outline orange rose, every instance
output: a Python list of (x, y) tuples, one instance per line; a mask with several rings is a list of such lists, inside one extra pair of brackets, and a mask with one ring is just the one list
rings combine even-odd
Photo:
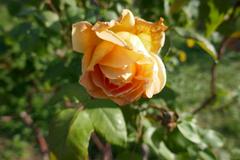
[(84, 54), (82, 62), (82, 71), (83, 73), (80, 78), (80, 83), (86, 88), (90, 95), (97, 98), (108, 98), (120, 105), (124, 105), (132, 102), (138, 99), (142, 96), (150, 98), (161, 91), (166, 82), (166, 74), (165, 67), (160, 57), (157, 55), (164, 44), (165, 38), (165, 32), (167, 28), (163, 23), (162, 17), (158, 22), (152, 23), (137, 17), (134, 17), (130, 10), (123, 10), (121, 17), (117, 20), (113, 20), (109, 22), (98, 22), (94, 25), (90, 24), (89, 22), (83, 21), (73, 24), (72, 31), (72, 37), (73, 49)]

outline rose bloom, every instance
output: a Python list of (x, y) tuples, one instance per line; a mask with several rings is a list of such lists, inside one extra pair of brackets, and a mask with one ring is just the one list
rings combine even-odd
[(119, 19), (108, 22), (97, 22), (94, 26), (87, 21), (83, 21), (73, 24), (72, 29), (72, 40), (73, 48), (75, 51), (83, 53), (82, 68), (82, 74), (80, 78), (80, 82), (86, 89), (90, 95), (96, 98), (101, 98), (110, 99), (120, 105), (128, 104), (139, 99), (141, 96), (150, 98), (161, 91), (165, 85), (166, 81), (166, 73), (164, 64), (158, 54), (163, 46), (165, 39), (165, 32), (167, 28), (163, 23), (163, 18), (154, 23), (146, 21), (133, 15), (130, 10), (124, 9)]

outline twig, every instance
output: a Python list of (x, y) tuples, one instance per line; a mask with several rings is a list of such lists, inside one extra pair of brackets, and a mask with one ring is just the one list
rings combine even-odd
[(103, 153), (103, 158), (101, 159), (106, 160), (112, 160), (112, 152), (111, 145), (107, 143), (104, 145), (99, 138), (94, 132), (92, 135), (92, 139), (95, 144), (99, 150)]
[(148, 160), (149, 154), (149, 148), (146, 144), (142, 144), (141, 149), (142, 147), (142, 156), (143, 154), (142, 160)]
[[(216, 81), (217, 77), (216, 73), (217, 63), (213, 63), (211, 69), (211, 77), (210, 88), (211, 92), (210, 97), (203, 101), (203, 102), (200, 106), (192, 111), (193, 114), (195, 114), (197, 113), (208, 106), (210, 104), (216, 99)], [(225, 51), (226, 47), (230, 41), (231, 39), (231, 37), (227, 37), (223, 39), (220, 45), (220, 47), (217, 53), (217, 60), (220, 61)], [(234, 5), (233, 10), (230, 15), (225, 21), (233, 20), (238, 7), (240, 7), (240, 1), (237, 1)]]
[[(205, 99), (199, 107), (194, 109), (192, 112), (192, 114), (196, 114), (201, 111), (201, 110), (206, 108), (208, 106), (213, 102), (216, 100), (216, 95), (217, 97), (216, 90), (216, 84), (217, 76), (216, 71), (218, 63), (213, 62), (212, 66), (211, 67), (211, 75), (210, 88), (210, 92), (211, 92), (209, 97)], [(224, 38), (221, 43), (220, 46), (220, 47), (217, 53), (217, 60), (220, 61), (222, 57), (223, 53), (224, 54), (226, 47), (229, 42), (229, 39), (231, 38)]]
[(35, 126), (33, 121), (31, 117), (27, 112), (24, 111), (20, 113), (20, 116), (23, 122), (34, 131), (37, 142), (40, 148), (40, 151), (42, 155), (43, 159), (44, 160), (48, 160), (48, 146), (46, 141), (39, 128)]

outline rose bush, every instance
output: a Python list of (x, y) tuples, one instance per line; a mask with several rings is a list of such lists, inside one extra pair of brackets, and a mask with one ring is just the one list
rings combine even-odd
[(138, 17), (134, 17), (130, 10), (123, 10), (121, 17), (117, 20), (113, 20), (109, 22), (98, 22), (94, 25), (90, 24), (89, 22), (83, 21), (73, 24), (72, 31), (72, 39), (73, 49), (84, 54), (82, 62), (82, 74), (80, 78), (80, 83), (86, 88), (90, 95), (97, 98), (108, 98), (120, 105), (124, 105), (132, 102), (138, 99), (142, 96), (150, 98), (155, 94), (159, 93), (163, 88), (166, 82), (166, 73), (164, 64), (158, 54), (163, 46), (165, 39), (165, 32), (167, 28), (164, 24), (162, 18), (158, 21), (154, 23), (146, 21)]

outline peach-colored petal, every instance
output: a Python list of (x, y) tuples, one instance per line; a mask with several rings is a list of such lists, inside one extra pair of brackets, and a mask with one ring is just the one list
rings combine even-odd
[[(72, 40), (73, 50), (84, 53), (87, 49), (95, 47), (99, 41), (99, 40), (96, 35), (91, 29), (92, 25), (88, 22), (84, 21), (83, 21), (73, 24), (72, 29)], [(92, 43), (89, 43), (90, 42)]]
[(121, 14), (121, 17), (116, 21), (115, 25), (111, 27), (111, 30), (115, 31), (113, 32), (124, 31), (130, 31), (130, 32), (134, 30), (135, 21), (135, 17), (134, 16), (130, 10), (124, 9)]
[(149, 81), (149, 84), (147, 86), (146, 91), (145, 93), (146, 97), (151, 98), (154, 94), (158, 93), (162, 90), (165, 85), (166, 81), (166, 72), (165, 67), (161, 59), (157, 55), (153, 55), (153, 63), (154, 63), (153, 67), (153, 71), (152, 76)]
[(104, 94), (104, 92), (98, 87), (93, 83), (90, 75), (90, 72), (85, 72), (80, 78), (80, 84), (82, 84), (93, 97), (100, 98), (107, 98), (106, 94)]
[(105, 56), (99, 63), (99, 64), (111, 67), (118, 68), (122, 68), (130, 65), (134, 63), (141, 58), (140, 55), (137, 54), (127, 49), (121, 47), (115, 46), (114, 50), (110, 53)]
[(157, 61), (159, 71), (158, 74), (159, 79), (161, 84), (160, 83), (160, 87), (159, 91), (155, 92), (156, 93), (160, 92), (164, 87), (166, 83), (167, 78), (166, 73), (166, 69), (163, 62), (159, 56), (155, 55), (154, 56), (156, 59), (156, 63)]
[(167, 29), (163, 22), (164, 21), (163, 18), (160, 18), (160, 20), (154, 23), (150, 22), (148, 22), (140, 18), (136, 17), (135, 20), (135, 29), (136, 33), (143, 43), (148, 50), (153, 53), (157, 54), (163, 46), (165, 41), (165, 32)]
[(110, 42), (123, 47), (127, 47), (127, 45), (118, 35), (113, 32), (109, 30), (104, 30), (106, 31), (96, 32), (96, 35), (103, 40)]
[(135, 52), (137, 53), (135, 54), (141, 54), (145, 56), (149, 56), (149, 54), (141, 40), (140, 41), (139, 37), (131, 33), (127, 32), (117, 32), (117, 34), (120, 38), (126, 42), (127, 46), (127, 47)]
[(140, 81), (136, 80), (130, 83), (126, 83), (124, 86), (120, 86), (113, 84), (108, 80), (110, 79), (105, 78), (102, 73), (99, 67), (97, 66), (96, 65), (93, 72), (91, 72), (91, 77), (93, 81), (94, 84), (100, 88), (101, 88), (104, 93), (110, 97), (116, 97), (121, 96), (119, 97), (126, 95), (126, 94), (134, 92), (139, 86), (143, 84), (143, 81)]
[(111, 89), (111, 94), (117, 97), (120, 96), (120, 97), (124, 96), (124, 98), (126, 94), (133, 92), (137, 88), (144, 83), (143, 81), (135, 80), (131, 81), (133, 82), (127, 83), (124, 85), (120, 87), (116, 88), (112, 90)]
[(130, 10), (124, 9), (122, 12), (120, 17), (116, 20), (112, 20), (109, 22), (97, 22), (93, 27), (93, 31), (100, 32), (107, 30), (110, 30), (115, 32), (122, 31), (130, 31), (134, 30), (135, 21), (135, 17), (134, 16)]
[(103, 75), (98, 65), (97, 64), (94, 68), (94, 70), (95, 71), (91, 72), (91, 77), (93, 81), (94, 84), (100, 88), (101, 88), (104, 93), (108, 96), (112, 96), (112, 93), (111, 95), (110, 90), (112, 90), (116, 88), (118, 88), (118, 86), (113, 84), (110, 84), (106, 85), (106, 80), (107, 80)]
[(82, 59), (82, 73), (84, 73), (89, 65), (90, 64), (93, 52), (93, 48), (90, 48), (86, 50), (84, 55)]
[(93, 70), (95, 65), (100, 61), (101, 61), (103, 57), (104, 57), (108, 54), (113, 51), (114, 47), (114, 44), (107, 41), (104, 41), (102, 42), (96, 47), (94, 52), (91, 58), (91, 60), (89, 65), (87, 69), (89, 70)]
[(145, 64), (137, 64), (136, 67), (137, 68), (136, 71), (135, 78), (139, 80), (143, 80), (148, 81), (151, 77), (153, 73), (153, 63), (149, 63)]
[(98, 21), (92, 28), (93, 31), (97, 32), (101, 32), (109, 29), (115, 26), (117, 22), (115, 21), (117, 20), (112, 20), (109, 22), (100, 22)]
[(131, 64), (133, 65), (126, 66), (128, 67), (119, 68), (115, 68), (102, 65), (100, 65), (100, 68), (105, 77), (109, 78), (111, 80), (109, 81), (114, 80), (119, 80), (119, 82), (124, 83), (126, 83), (130, 81), (135, 74), (136, 69), (135, 66), (136, 65)]
[(144, 84), (142, 83), (138, 85), (133, 89), (132, 88), (131, 92), (125, 94), (119, 98), (117, 102), (119, 105), (123, 105), (128, 104), (139, 99), (143, 93), (145, 88)]

